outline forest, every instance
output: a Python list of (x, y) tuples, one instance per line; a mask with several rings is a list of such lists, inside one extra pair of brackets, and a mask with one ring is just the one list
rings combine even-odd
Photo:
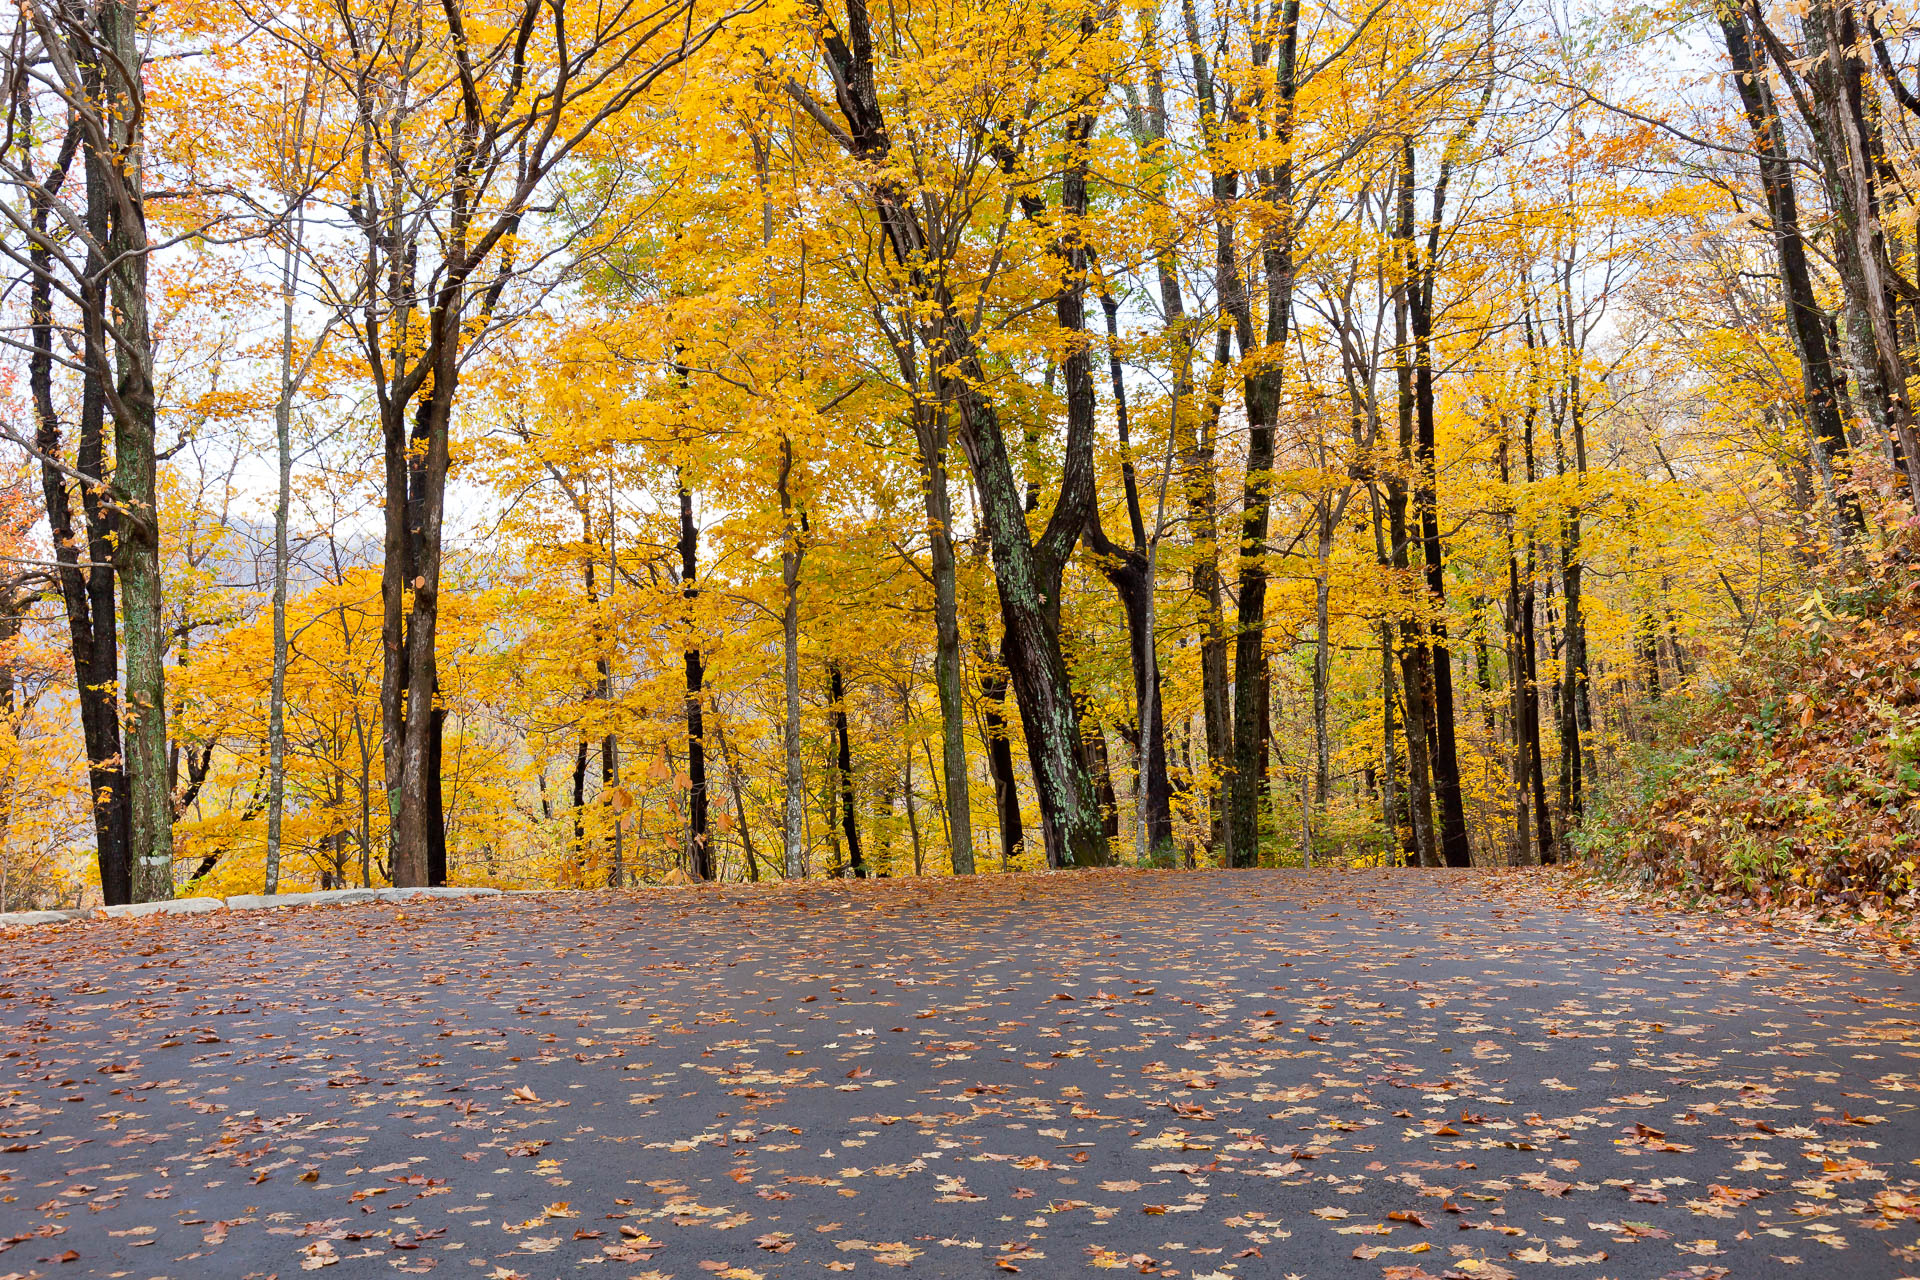
[(1047, 867), (1527, 866), (1581, 858), (1591, 815), (1686, 704), (1730, 686), (1781, 630), (1823, 613), (1838, 581), (1912, 557), (1920, 474), (1912, 398), (1920, 328), (1920, 16), (1902, 4), (1509, 0), (910, 0), (871, 9), (865, 0), (53, 0), (11, 7), (0, 157), (0, 909), (367, 886), (619, 887), (656, 882), (969, 875)]

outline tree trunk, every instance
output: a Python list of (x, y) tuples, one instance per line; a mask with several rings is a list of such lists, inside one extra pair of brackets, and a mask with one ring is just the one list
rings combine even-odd
[(1510, 421), (1501, 417), (1497, 457), (1503, 494), (1500, 511), (1507, 576), (1505, 608), (1505, 649), (1508, 673), (1509, 713), (1512, 728), (1511, 785), (1514, 808), (1513, 837), (1509, 865), (1522, 866), (1533, 864), (1528, 815), (1528, 739), (1525, 730), (1527, 711), (1526, 703), (1531, 697), (1522, 650), (1521, 596), (1519, 562), (1516, 544), (1515, 513), (1517, 504), (1512, 497), (1510, 455)]
[(1321, 496), (1316, 513), (1318, 530), (1315, 565), (1315, 642), (1312, 699), (1315, 756), (1313, 807), (1323, 819), (1328, 807), (1331, 782), (1331, 757), (1328, 719), (1329, 707), (1330, 649), (1330, 559), (1334, 532), (1331, 508), (1326, 495)]
[(793, 455), (790, 437), (782, 436), (777, 490), (783, 517), (782, 572), (782, 636), (784, 711), (782, 732), (784, 767), (783, 816), (783, 855), (786, 878), (796, 881), (804, 877), (806, 845), (804, 806), (804, 780), (800, 726), (801, 704), (798, 652), (798, 585), (804, 547), (802, 526), (796, 522), (791, 487)]
[(397, 826), (394, 848), (394, 884), (405, 887), (430, 885), (433, 871), (431, 849), (439, 816), (429, 808), (434, 804), (439, 772), (434, 713), (437, 690), (437, 634), (445, 487), (450, 462), (449, 435), (453, 396), (458, 376), (457, 348), (443, 341), (438, 350), (433, 387), (416, 412), (414, 442), (401, 461), (407, 472), (406, 504), (407, 534), (412, 546), (412, 600), (405, 617), (405, 652)]
[(264, 892), (268, 895), (278, 894), (285, 799), (285, 701), (289, 648), (286, 613), (290, 559), (288, 537), (292, 460), (291, 434), (292, 370), (294, 327), (294, 299), (297, 286), (297, 240), (290, 240), (284, 247), (282, 270), (282, 322), (278, 396), (276, 401), (277, 487), (274, 521), (274, 565), (272, 591), (273, 658), (270, 684), (267, 841)]
[[(1260, 366), (1242, 379), (1249, 438), (1238, 551), (1239, 576), (1234, 654), (1233, 775), (1229, 799), (1229, 842), (1232, 866), (1257, 866), (1260, 847), (1259, 802), (1266, 780), (1268, 670), (1264, 642), (1268, 539), (1276, 427), (1282, 387), (1283, 358), (1289, 332), (1294, 275), (1292, 162), (1289, 148), (1286, 156), (1272, 172), (1263, 171), (1262, 194), (1268, 206), (1261, 236), (1261, 257), (1266, 293), (1265, 332), (1256, 347), (1250, 300), (1231, 247), (1231, 224), (1223, 221), (1217, 255), (1223, 308), (1231, 315), (1243, 363), (1260, 358)], [(1282, 0), (1274, 81), (1281, 102), (1277, 141), (1284, 146), (1291, 140), (1299, 0)]]
[(447, 714), (437, 676), (437, 662), (428, 737), (428, 762), (425, 772), (427, 860), (427, 884), (432, 887), (444, 886), (448, 881), (449, 870), (444, 792), (444, 731)]
[[(957, 413), (960, 441), (975, 479), (982, 522), (991, 550), (1008, 638), (1002, 652), (1025, 729), (1050, 842), (1049, 860), (1057, 865), (1096, 865), (1107, 858), (1097, 805), (1080, 759), (1078, 718), (1056, 629), (1058, 575), (1092, 504), (1092, 415), (1070, 412), (1059, 501), (1038, 545), (1033, 541), (998, 411), (984, 390), (990, 383), (972, 322), (972, 308), (954, 296), (943, 279), (927, 271), (928, 236), (921, 222), (918, 195), (887, 167), (893, 149), (879, 98), (867, 9), (858, 4), (847, 10), (847, 36), (816, 6), (823, 23), (821, 46), (834, 74), (846, 146), (879, 176), (867, 186), (887, 245), (907, 278), (922, 347), (939, 355), (929, 378), (939, 400)], [(1077, 155), (1063, 179), (1063, 204), (1070, 213), (1085, 211), (1085, 147), (1092, 117), (1080, 116), (1069, 133)], [(1084, 327), (1067, 321), (1084, 288), (1084, 247), (1071, 237), (1064, 246), (1068, 262), (1060, 292), (1059, 320), (1071, 332)], [(1077, 235), (1077, 216), (1066, 235)]]
[(1118, 800), (1112, 781), (1110, 759), (1104, 729), (1091, 721), (1089, 717), (1083, 717), (1083, 736), (1089, 769), (1102, 815), (1102, 833), (1111, 848), (1117, 843), (1120, 833)]
[(753, 884), (759, 881), (759, 869), (747, 812), (744, 802), (741, 773), (737, 757), (732, 753), (724, 728), (724, 722), (715, 708), (714, 725), (723, 765), (726, 770), (742, 845), (744, 878)]
[(914, 873), (917, 877), (925, 874), (923, 848), (918, 822), (913, 785), (911, 750), (909, 746), (903, 753), (903, 792), (914, 856)]
[(1836, 541), (1845, 542), (1865, 531), (1864, 515), (1856, 498), (1845, 487), (1850, 449), (1840, 409), (1824, 314), (1815, 295), (1799, 220), (1791, 160), (1769, 81), (1756, 60), (1745, 13), (1736, 0), (1720, 0), (1714, 8), (1733, 67), (1735, 83), (1753, 138), (1763, 192), (1768, 208), (1789, 333), (1801, 365), (1801, 382), (1813, 449), (1834, 510)]
[[(1398, 630), (1405, 714), (1404, 718), (1409, 770), (1407, 809), (1417, 860), (1422, 867), (1442, 865), (1433, 825), (1429, 742), (1431, 710), (1424, 592), (1419, 600), (1407, 599), (1414, 594), (1408, 522), (1409, 478), (1419, 474), (1415, 442), (1414, 374), (1408, 331), (1411, 284), (1405, 286), (1395, 304), (1398, 450), (1397, 467), (1386, 476), (1388, 535), (1399, 609)], [(1400, 194), (1401, 228), (1409, 233), (1412, 225), (1412, 194), (1410, 182), (1403, 182)]]
[(857, 878), (866, 878), (867, 870), (863, 857), (858, 825), (849, 730), (842, 667), (838, 661), (829, 663), (829, 694), (833, 729), (836, 739), (836, 774), (841, 817), (850, 871)]
[(935, 675), (941, 710), (943, 757), (951, 866), (955, 875), (973, 875), (975, 870), (966, 748), (961, 644), (952, 531), (951, 501), (946, 463), (948, 441), (945, 417), (933, 407), (916, 402), (914, 424), (920, 455), (923, 491), (931, 546), (931, 575), (935, 599), (936, 647)]
[[(1413, 482), (1427, 600), (1425, 632), (1432, 691), (1433, 789), (1440, 822), (1440, 857), (1448, 867), (1467, 867), (1471, 862), (1459, 772), (1453, 675), (1445, 613), (1445, 565), (1437, 508), (1436, 429), (1432, 358), (1433, 299), (1436, 270), (1431, 233), (1427, 254), (1418, 255), (1411, 238), (1411, 217), (1402, 217), (1408, 272), (1408, 315), (1413, 345), (1413, 388), (1416, 429)], [(1410, 212), (1415, 171), (1414, 145), (1410, 137), (1403, 140), (1400, 180), (1406, 212)], [(1446, 169), (1436, 183), (1430, 232), (1437, 233), (1444, 200)]]
[(1907, 389), (1907, 369), (1896, 320), (1892, 265), (1888, 259), (1875, 174), (1878, 140), (1866, 108), (1865, 68), (1860, 53), (1865, 43), (1848, 0), (1812, 0), (1805, 17), (1806, 57), (1796, 59), (1778, 43), (1757, 13), (1745, 15), (1766, 42), (1789, 83), (1796, 83), (1803, 72), (1813, 100), (1802, 99), (1803, 116), (1818, 156), (1836, 226), (1831, 244), (1847, 303), (1861, 397), (1877, 427), (1885, 431), (1916, 506), (1920, 506), (1920, 450)]
[(1004, 711), (1008, 680), (1001, 667), (995, 664), (986, 668), (981, 677), (982, 711), (988, 738), (988, 761), (995, 792), (996, 809), (1001, 840), (1001, 871), (1010, 870), (1024, 843), (1024, 833), (1012, 753)]
[(1161, 675), (1153, 637), (1152, 567), (1150, 558), (1158, 529), (1150, 536), (1146, 528), (1135, 469), (1130, 455), (1130, 420), (1124, 379), (1117, 341), (1118, 302), (1108, 293), (1101, 295), (1108, 339), (1109, 371), (1121, 457), (1123, 487), (1132, 538), (1131, 548), (1113, 542), (1103, 531), (1097, 507), (1090, 514), (1085, 535), (1102, 571), (1121, 600), (1127, 621), (1135, 700), (1144, 735), (1140, 756), (1146, 811), (1147, 845), (1141, 856), (1152, 859), (1163, 850), (1172, 853), (1171, 786), (1167, 767)]
[(115, 367), (113, 495), (123, 514), (116, 527), (115, 559), (124, 629), (123, 744), (130, 801), (131, 895), (136, 903), (173, 897), (172, 799), (167, 784), (167, 735), (164, 662), (166, 644), (157, 499), (156, 404), (147, 288), (149, 247), (144, 216), (142, 50), (135, 11), (117, 0), (105, 0), (97, 13), (102, 39), (118, 66), (102, 76), (103, 108), (117, 151), (115, 183), (122, 193), (112, 212), (107, 247)]
[[(78, 486), (86, 528), (77, 530), (68, 479), (53, 461), (62, 454), (62, 433), (53, 397), (53, 255), (36, 240), (29, 251), (32, 270), (28, 300), (30, 332), (29, 384), (36, 421), (36, 448), (42, 457), (41, 482), (58, 582), (65, 611), (88, 774), (91, 815), (104, 903), (118, 905), (132, 902), (130, 807), (120, 741), (118, 623), (114, 586), (112, 512), (104, 503), (104, 485), (83, 483)], [(93, 325), (85, 325), (77, 469), (84, 477), (104, 478), (104, 362)], [(29, 194), (36, 232), (47, 232), (54, 197), (69, 175), (82, 130), (75, 126), (57, 164)], [(88, 225), (96, 245), (105, 245), (105, 193), (91, 172), (83, 175), (88, 201)], [(89, 280), (99, 278), (99, 253), (90, 249), (86, 261)], [(82, 163), (96, 164), (88, 147)]]
[(585, 785), (588, 772), (589, 743), (583, 736), (578, 742), (572, 771), (573, 853), (576, 873), (584, 887), (587, 861), (586, 852), (585, 807)]
[(689, 789), (689, 869), (695, 880), (713, 880), (713, 854), (710, 843), (709, 808), (705, 763), (703, 688), (705, 667), (700, 647), (691, 639), (697, 622), (693, 615), (699, 593), (697, 582), (698, 529), (694, 522), (691, 494), (683, 479), (679, 485), (680, 550), (682, 595), (686, 605), (689, 638), (684, 650), (685, 702)]
[(1382, 769), (1380, 779), (1382, 819), (1386, 834), (1386, 847), (1389, 852), (1404, 848), (1400, 814), (1401, 807), (1398, 789), (1400, 766), (1398, 756), (1394, 709), (1396, 684), (1394, 662), (1393, 627), (1391, 621), (1383, 616), (1378, 625), (1381, 671), (1382, 722)]

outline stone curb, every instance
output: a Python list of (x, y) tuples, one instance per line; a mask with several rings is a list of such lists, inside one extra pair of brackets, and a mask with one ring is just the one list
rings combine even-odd
[(154, 915), (178, 915), (201, 914), (225, 909), (225, 901), (212, 897), (190, 897), (149, 902), (99, 907), (91, 914), (98, 918), (139, 918)]
[(45, 924), (58, 923), (81, 918), (87, 913), (77, 910), (36, 910), (8, 913), (0, 913), (0, 926)]
[(376, 891), (367, 889), (349, 889), (295, 893), (275, 895), (253, 894), (231, 896), (226, 899), (226, 906), (232, 910), (257, 910), (292, 906), (361, 903), (375, 901)]
[(61, 923), (82, 919), (109, 919), (140, 918), (157, 915), (194, 915), (226, 910), (267, 910), (297, 906), (365, 904), (371, 902), (399, 902), (418, 899), (450, 899), (501, 896), (502, 890), (482, 887), (426, 887), (373, 890), (355, 889), (306, 892), (275, 895), (247, 894), (227, 898), (195, 897), (77, 910), (46, 910), (0, 913), (0, 928)]

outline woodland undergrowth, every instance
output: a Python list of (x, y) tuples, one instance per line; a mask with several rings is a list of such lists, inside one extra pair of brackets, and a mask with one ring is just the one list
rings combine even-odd
[(1740, 905), (1862, 918), (1911, 917), (1920, 906), (1920, 521), (1908, 520), (1826, 576), (1803, 579), (1808, 593), (1769, 629), (1754, 628), (1732, 677), (1667, 698), (1646, 711), (1642, 743), (1598, 802), (1577, 840), (1589, 869), (1606, 879)]

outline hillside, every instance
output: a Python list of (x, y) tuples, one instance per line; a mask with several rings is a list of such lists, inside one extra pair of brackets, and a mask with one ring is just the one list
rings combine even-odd
[(1760, 906), (1779, 905), (1874, 915), (1912, 904), (1920, 845), (1920, 583), (1895, 554), (1815, 590), (1772, 634), (1751, 640), (1733, 679), (1670, 701), (1655, 715), (1654, 744), (1637, 752), (1624, 779), (1604, 798), (1581, 840), (1590, 858), (1606, 873), (1685, 892), (1725, 895)]

